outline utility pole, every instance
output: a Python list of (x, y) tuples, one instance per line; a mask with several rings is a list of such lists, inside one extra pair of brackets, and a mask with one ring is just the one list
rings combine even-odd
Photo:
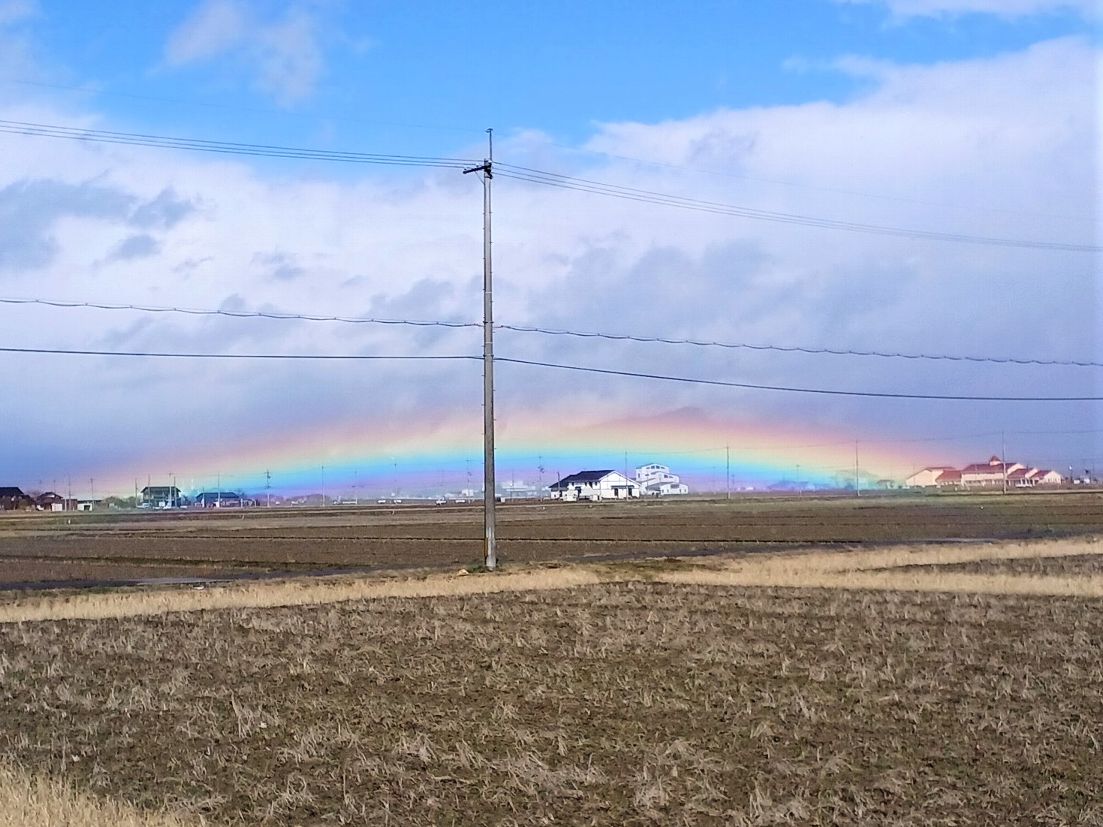
[(269, 470), (266, 470), (265, 474), (266, 482), (266, 507), (269, 508), (271, 507), (270, 493), (270, 488), (271, 474)]
[(1007, 476), (1006, 447), (1005, 432), (1001, 430), (1001, 458), (1002, 480), (1002, 494), (1007, 495), (1007, 485), (1008, 481)]
[(855, 444), (855, 453), (854, 476), (854, 480), (856, 496), (860, 497), (861, 489), (860, 490), (859, 467), (859, 443), (856, 439)]
[(731, 497), (730, 482), (730, 446), (725, 446), (726, 458), (726, 482), (725, 486), (726, 498), (729, 501)]
[(488, 155), (483, 164), (463, 170), (464, 174), (481, 172), (484, 194), (483, 226), (484, 254), (483, 328), (484, 348), (483, 356), (484, 368), (484, 559), (486, 568), (492, 571), (496, 569), (497, 561), (495, 533), (496, 521), (495, 509), (496, 496), (494, 430), (493, 339), (492, 284), (491, 229), (491, 185), (493, 174), (493, 129), (487, 129), (488, 139)]

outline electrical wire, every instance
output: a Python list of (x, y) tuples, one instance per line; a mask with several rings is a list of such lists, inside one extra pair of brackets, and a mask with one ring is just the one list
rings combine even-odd
[(249, 360), (304, 360), (363, 361), (481, 361), (483, 357), (476, 355), (440, 355), (422, 354), (388, 355), (372, 354), (280, 354), (262, 353), (258, 354), (150, 351), (125, 351), (90, 349), (38, 348), (0, 346), (0, 352), (28, 354), (65, 355), (198, 359)]
[(36, 305), (68, 309), (79, 308), (116, 311), (120, 310), (160, 314), (180, 314), (196, 316), (219, 316), (235, 318), (260, 318), (278, 320), (295, 320), (317, 322), (334, 322), (350, 324), (371, 324), (378, 325), (457, 328), (481, 327), (481, 322), (453, 322), (434, 320), (407, 320), (365, 317), (351, 317), (316, 315), (273, 311), (241, 311), (221, 309), (202, 309), (160, 306), (69, 301), (42, 299), (0, 298), (0, 304), (23, 305)]
[(36, 137), (61, 138), (80, 141), (196, 151), (223, 154), (325, 161), (333, 162), (460, 169), (473, 163), (470, 159), (323, 150), (263, 144), (195, 139), (60, 126), (30, 122), (0, 120), (0, 132)]
[(496, 328), (519, 332), (547, 335), (645, 343), (658, 343), (670, 345), (685, 345), (706, 348), (739, 349), (806, 354), (886, 358), (893, 359), (945, 361), (1023, 365), (1092, 367), (1103, 367), (1103, 362), (1079, 360), (1066, 360), (917, 353), (893, 352), (849, 349), (745, 343), (735, 343), (694, 339), (578, 331), (503, 324), (497, 324)]
[(790, 213), (770, 211), (730, 204), (680, 196), (656, 191), (623, 186), (495, 161), (495, 176), (508, 178), (530, 183), (633, 201), (707, 213), (771, 222), (878, 235), (1005, 247), (1028, 248), (1095, 253), (1103, 251), (1103, 247), (1087, 244), (1004, 238), (876, 225)]
[[(556, 329), (499, 323), (494, 325), (496, 329), (550, 336), (588, 338), (605, 340), (692, 346), (703, 348), (744, 349), (756, 351), (897, 359), (1045, 366), (1084, 367), (1103, 367), (1103, 362), (1083, 360), (1067, 360), (900, 352), (731, 342)], [(461, 322), (333, 316), (274, 311), (247, 311), (74, 301), (28, 298), (0, 297), (0, 304), (19, 305), (34, 305), (72, 309), (88, 309), (202, 316), (219, 316), (235, 318), (254, 318), (394, 326), (461, 328), (481, 327), (481, 322)]]
[(770, 385), (697, 378), (653, 373), (601, 368), (496, 356), (493, 361), (498, 362), (615, 376), (651, 379), (689, 384), (737, 388), (741, 389), (852, 397), (954, 401), (1017, 402), (1090, 402), (1103, 401), (1103, 396), (1062, 396), (1058, 397), (1026, 396), (1001, 396), (953, 394), (929, 394), (893, 392), (859, 391)]
[[(648, 379), (699, 385), (737, 388), (741, 389), (849, 397), (954, 401), (1015, 402), (1090, 402), (1103, 401), (1103, 397), (1077, 396), (1044, 397), (1036, 396), (1001, 396), (861, 391), (769, 385), (602, 368), (496, 356), (494, 362), (615, 376)], [(315, 360), (360, 361), (368, 360), (481, 361), (485, 357), (474, 355), (425, 355), (297, 354), (247, 354), (149, 351), (114, 351), (94, 349), (35, 348), (0, 346), (0, 352), (28, 354), (128, 357), (254, 360)]]
[[(707, 213), (835, 230), (910, 238), (1010, 247), (1044, 249), (1077, 252), (1102, 252), (1103, 248), (1095, 245), (992, 237), (875, 225), (789, 213), (782, 213), (622, 186), (496, 161), (494, 170), (498, 176), (536, 184)], [(148, 134), (79, 128), (20, 121), (0, 120), (0, 133), (74, 140), (238, 155), (350, 163), (462, 169), (476, 163), (473, 159), (334, 151), (251, 143), (181, 138)]]

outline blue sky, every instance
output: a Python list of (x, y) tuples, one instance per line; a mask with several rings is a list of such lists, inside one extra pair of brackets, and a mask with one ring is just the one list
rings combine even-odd
[[(681, 210), (495, 178), (496, 319), (516, 325), (791, 346), (1101, 362), (1099, 16), (1092, 0), (881, 0), (696, 3), (378, 3), (242, 0), (102, 4), (0, 0), (0, 120), (355, 151), (482, 157), (486, 127), (494, 126), (499, 161), (760, 211), (978, 237), (1093, 246), (1095, 251), (959, 243), (824, 229)], [(448, 170), (373, 168), (72, 142), (0, 133), (0, 297), (458, 321), (477, 320), (481, 305), (481, 191), (477, 181)], [(11, 388), (0, 409), (28, 438), (0, 448), (0, 470), (15, 478), (143, 472), (150, 463), (182, 471), (186, 456), (224, 464), (248, 441), (250, 462), (263, 463), (263, 445), (286, 439), (335, 468), (355, 426), (404, 451), (395, 423), (417, 423), (426, 445), (466, 432), (479, 445), (478, 372), (447, 365), (226, 365), (53, 359), (44, 367), (4, 356), (0, 369)], [(1101, 403), (1021, 404), (902, 402), (746, 392), (520, 369), (503, 366), (499, 413), (507, 449), (510, 426), (548, 423), (557, 445), (569, 444), (572, 430), (653, 416), (658, 430), (682, 416), (697, 435), (715, 427), (718, 445), (775, 425), (779, 432), (887, 442), (947, 435), (907, 463), (964, 463), (996, 452), (992, 433), (1013, 433), (1009, 452), (1033, 463), (1061, 467), (1103, 457)], [(1100, 368), (915, 361), (573, 340), (502, 331), (499, 355), (769, 385), (944, 394), (1103, 396)], [(255, 352), (477, 353), (479, 341), (466, 330), (407, 330), (0, 305), (7, 346)], [(173, 428), (134, 410), (172, 411)], [(901, 464), (870, 471), (900, 477), (912, 470)]]
[[(978, 13), (902, 17), (881, 3), (787, 2), (699, 2), (687, 5), (652, 2), (467, 3), (235, 2), (123, 2), (106, 11), (98, 4), (41, 1), (20, 25), (42, 64), (26, 74), (13, 73), (4, 78), (10, 88), (27, 81), (93, 89), (96, 108), (125, 124), (224, 139), (338, 144), (446, 153), (448, 147), (490, 125), (503, 132), (535, 128), (569, 144), (584, 140), (597, 122), (628, 120), (651, 122), (688, 117), (714, 109), (844, 100), (870, 85), (868, 80), (837, 68), (844, 57), (922, 64), (990, 56), (1069, 34), (1091, 35), (1094, 25), (1071, 5), (1055, 3), (1033, 14), (1011, 17)], [(218, 8), (233, 9), (243, 31), (231, 34), (212, 21), (207, 35), (220, 30), (227, 42), (172, 57), (172, 37)], [(279, 79), (262, 80), (264, 57), (249, 51), (280, 48), (249, 43), (262, 29), (286, 27), (284, 53), (267, 59), (283, 63)]]

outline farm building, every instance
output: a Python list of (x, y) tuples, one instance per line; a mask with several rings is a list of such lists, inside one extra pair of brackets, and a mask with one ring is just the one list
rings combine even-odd
[(1002, 486), (1006, 476), (1011, 474), (1018, 470), (1025, 470), (1025, 466), (1018, 463), (1005, 463), (999, 457), (993, 456), (987, 463), (974, 463), (961, 469), (962, 487), (987, 487)]
[(935, 480), (935, 485), (939, 488), (955, 488), (961, 486), (961, 471), (956, 469), (945, 469)]
[(1037, 486), (1060, 484), (1065, 480), (1060, 474), (1052, 470), (1029, 467), (1017, 462), (1006, 462), (993, 455), (987, 462), (970, 464), (959, 470), (943, 466), (933, 466), (925, 468), (908, 477), (905, 482), (910, 487), (967, 488), (990, 488), (1003, 487), (1006, 482), (1007, 487), (1026, 488)]
[(170, 508), (188, 504), (186, 499), (176, 486), (146, 486), (141, 491), (140, 503), (142, 507), (153, 508)]
[(642, 489), (640, 484), (618, 472), (609, 469), (601, 470), (582, 471), (565, 477), (548, 487), (552, 498), (567, 501), (587, 500), (591, 501), (640, 498)]
[(34, 500), (17, 487), (0, 487), (0, 510), (22, 510), (34, 508)]
[(635, 480), (641, 487), (643, 496), (652, 496), (684, 495), (689, 493), (688, 487), (680, 481), (679, 477), (671, 472), (669, 467), (660, 464), (653, 463), (635, 468)]
[(197, 507), (210, 508), (237, 508), (256, 504), (251, 500), (247, 499), (243, 494), (231, 491), (205, 491), (196, 495), (193, 500), (193, 505)]
[(928, 487), (935, 486), (938, 482), (939, 477), (946, 471), (957, 471), (951, 466), (928, 466), (914, 473), (905, 479), (905, 485), (909, 487)]

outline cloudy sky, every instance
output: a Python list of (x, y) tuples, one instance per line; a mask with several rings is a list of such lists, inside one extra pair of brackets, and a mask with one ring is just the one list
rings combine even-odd
[[(24, 124), (330, 151), (482, 160), (493, 126), (495, 318), (503, 326), (766, 346), (762, 349), (654, 343), (498, 330), (499, 358), (804, 391), (972, 397), (1069, 397), (1080, 401), (999, 401), (892, 398), (768, 390), (576, 371), (504, 361), (497, 366), (500, 478), (543, 479), (589, 466), (664, 461), (707, 486), (730, 455), (737, 482), (833, 478), (860, 456), (863, 476), (902, 477), (919, 465), (968, 463), (998, 453), (1050, 468), (1103, 467), (1102, 367), (1103, 362), (1099, 10), (1094, 0), (812, 0), (769, 2), (352, 3), (339, 0), (172, 0), (103, 6), (62, 0), (0, 0), (0, 347), (26, 349), (258, 355), (479, 356), (479, 327), (390, 325), (46, 306), (25, 300), (431, 322), (478, 323), (482, 312), (482, 183), (458, 170), (193, 151), (31, 135)], [(1, 483), (45, 487), (125, 491), (172, 473), (202, 488), (217, 474), (254, 489), (266, 469), (281, 489), (317, 488), (328, 465), (330, 490), (398, 488), (407, 474), (455, 488), (481, 463), (481, 369), (478, 360), (220, 360), (3, 352)], [(808, 353), (790, 348), (967, 357), (981, 361)], [(537, 181), (518, 167), (570, 177)]]

